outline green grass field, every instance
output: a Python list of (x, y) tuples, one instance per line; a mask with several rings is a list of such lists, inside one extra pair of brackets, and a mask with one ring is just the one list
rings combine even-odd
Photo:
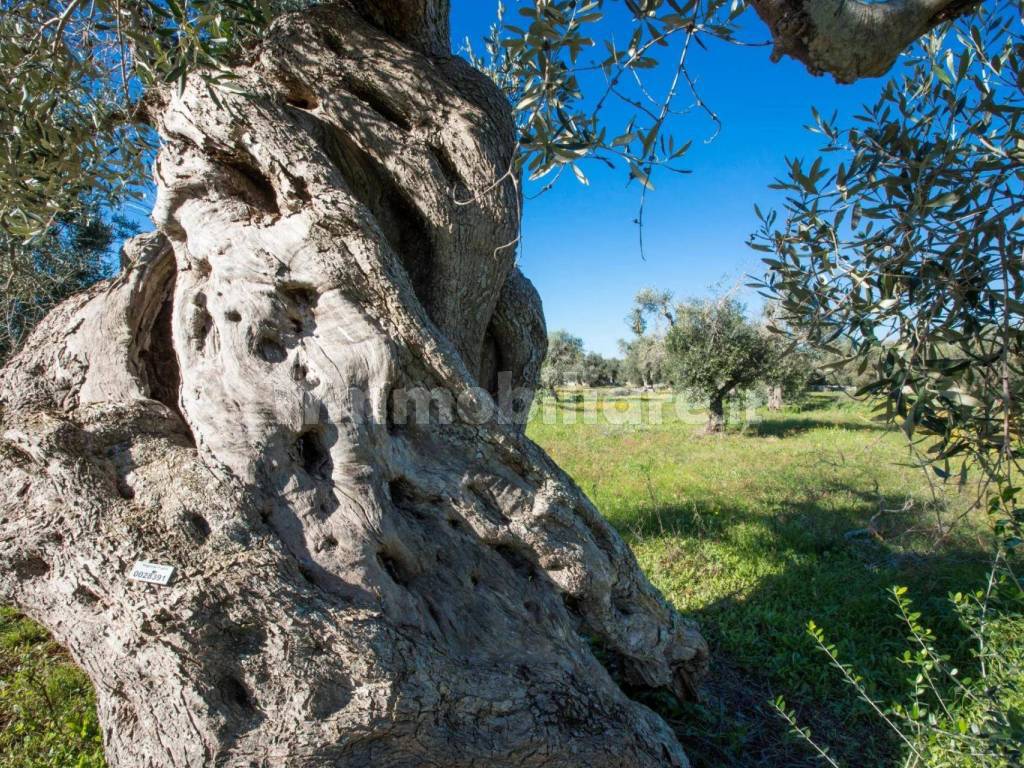
[[(924, 472), (911, 465), (902, 435), (871, 422), (867, 408), (837, 395), (814, 395), (805, 405), (731, 427), (726, 435), (704, 436), (699, 417), (679, 419), (667, 408), (661, 423), (619, 424), (630, 408), (662, 409), (666, 400), (661, 396), (607, 399), (593, 424), (584, 419), (585, 406), (567, 400), (536, 411), (527, 432), (568, 471), (630, 543), (650, 578), (680, 610), (699, 619), (713, 648), (713, 672), (702, 704), (681, 706), (656, 697), (648, 701), (675, 725), (696, 766), (818, 766), (808, 746), (794, 740), (769, 703), (781, 694), (820, 741), (847, 766), (897, 765), (898, 745), (828, 665), (804, 629), (813, 619), (872, 686), (873, 695), (885, 703), (907, 694), (907, 669), (897, 660), (906, 646), (905, 633), (885, 590), (896, 583), (907, 586), (925, 624), (935, 629), (940, 647), (969, 671), (973, 657), (945, 597), (983, 585), (992, 548), (983, 522), (968, 518), (949, 536), (936, 542), (937, 516), (950, 519), (968, 506), (968, 494), (930, 485)], [(0, 614), (0, 768), (101, 765), (98, 730), (89, 685), (35, 626), (8, 610)]]
[(4, 768), (99, 768), (104, 765), (102, 743), (91, 685), (85, 675), (70, 662), (63, 650), (50, 639), (42, 628), (8, 608), (0, 608), (0, 765)]
[[(703, 766), (820, 766), (807, 746), (792, 740), (770, 703), (781, 694), (806, 726), (848, 766), (896, 766), (897, 743), (817, 650), (805, 627), (813, 619), (864, 677), (878, 684), (874, 694), (885, 702), (906, 696), (908, 671), (900, 661), (907, 632), (889, 599), (887, 587), (903, 584), (946, 650), (968, 669), (973, 660), (946, 596), (984, 585), (992, 548), (982, 521), (968, 519), (942, 542), (936, 542), (937, 514), (949, 520), (969, 506), (969, 493), (931, 486), (924, 471), (912, 465), (903, 435), (871, 421), (870, 409), (841, 395), (813, 395), (803, 406), (778, 413), (756, 412), (760, 422), (744, 423), (743, 413), (725, 435), (704, 436), (702, 417), (677, 419), (665, 396), (653, 395), (642, 406), (662, 413), (662, 423), (619, 427), (598, 413), (597, 423), (583, 423), (583, 405), (564, 401), (553, 415), (535, 414), (527, 431), (578, 483), (630, 543), (646, 573), (680, 610), (699, 619), (713, 649), (713, 671), (703, 704), (682, 708), (652, 704), (676, 726), (695, 764)], [(614, 409), (613, 422), (638, 405), (635, 396), (604, 401), (602, 409)]]

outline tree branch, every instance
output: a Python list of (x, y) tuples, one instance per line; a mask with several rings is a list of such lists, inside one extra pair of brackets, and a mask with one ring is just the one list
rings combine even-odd
[(861, 78), (881, 76), (889, 70), (901, 52), (916, 39), (940, 23), (974, 11), (981, 0), (894, 0), (871, 4), (855, 0), (752, 0), (752, 4), (760, 17), (769, 27), (775, 43), (773, 61), (788, 55), (804, 63), (812, 74), (830, 73), (840, 82), (849, 83)]

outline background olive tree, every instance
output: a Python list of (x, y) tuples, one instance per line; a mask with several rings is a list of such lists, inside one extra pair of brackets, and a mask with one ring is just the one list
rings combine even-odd
[(594, 387), (601, 386), (614, 386), (622, 383), (621, 377), (622, 369), (622, 361), (616, 358), (608, 358), (596, 352), (587, 352), (584, 357), (581, 368), (581, 381), (588, 386)]
[(548, 347), (541, 370), (541, 384), (553, 396), (557, 398), (557, 388), (579, 382), (585, 357), (584, 345), (582, 339), (563, 330), (555, 330), (548, 335)]
[(776, 307), (770, 303), (764, 307), (761, 326), (767, 348), (767, 359), (760, 379), (766, 391), (766, 399), (769, 410), (778, 411), (787, 403), (797, 402), (812, 384), (838, 383), (835, 376), (826, 377), (823, 372), (823, 358), (806, 340), (780, 320)]
[(629, 340), (620, 340), (619, 345), (623, 363), (623, 371), (622, 375), (626, 382), (646, 388), (669, 383), (671, 372), (667, 366), (664, 339), (649, 333)]
[(726, 426), (725, 402), (731, 395), (738, 395), (764, 377), (772, 355), (767, 338), (746, 316), (745, 307), (733, 298), (722, 297), (717, 299), (684, 301), (676, 307), (674, 321), (665, 338), (666, 350), (677, 383), (695, 398), (707, 403), (708, 413), (706, 432), (721, 432)]
[(818, 375), (814, 353), (805, 342), (784, 337), (773, 325), (778, 323), (775, 310), (769, 306), (764, 323), (754, 323), (747, 316), (745, 307), (729, 296), (675, 303), (671, 290), (647, 288), (637, 292), (634, 306), (626, 320), (635, 337), (631, 342), (623, 342), (625, 369), (645, 386), (657, 383), (673, 383), (707, 405), (709, 412), (707, 428), (709, 432), (721, 431), (725, 425), (725, 400), (756, 387), (762, 389), (771, 410), (780, 410), (785, 402), (796, 402)]

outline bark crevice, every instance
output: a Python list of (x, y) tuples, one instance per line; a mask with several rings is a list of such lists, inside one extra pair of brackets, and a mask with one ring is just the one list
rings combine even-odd
[(139, 349), (138, 355), (143, 373), (147, 394), (153, 399), (162, 403), (184, 420), (179, 404), (181, 376), (172, 336), (173, 297), (176, 271), (172, 270), (167, 280), (163, 298), (159, 304), (159, 309), (150, 321), (142, 321), (149, 327), (141, 338), (146, 341)]
[(309, 122), (319, 145), (344, 180), (356, 200), (366, 207), (371, 218), (379, 227), (383, 236), (398, 256), (412, 283), (413, 287), (428, 313), (431, 309), (430, 282), (434, 248), (427, 223), (406, 190), (399, 186), (388, 172), (343, 131), (326, 121), (308, 114), (305, 119)]

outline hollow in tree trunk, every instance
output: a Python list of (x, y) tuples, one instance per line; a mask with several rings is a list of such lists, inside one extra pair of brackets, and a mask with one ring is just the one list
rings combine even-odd
[[(249, 63), (234, 72), (245, 95), (211, 91), (195, 76), (153, 109), (162, 144), (156, 166), (156, 231), (128, 244), (122, 275), (64, 303), (47, 318), (0, 376), (0, 598), (14, 602), (52, 631), (93, 679), (110, 765), (131, 766), (682, 766), (686, 758), (668, 725), (623, 690), (660, 689), (691, 697), (707, 665), (707, 648), (695, 625), (678, 615), (646, 580), (628, 548), (566, 475), (522, 433), (521, 416), (535, 389), (546, 336), (538, 295), (513, 264), (521, 201), (508, 173), (516, 143), (509, 107), (487, 79), (447, 52), (447, 3), (434, 0), (327, 5), (277, 20)], [(166, 588), (130, 581), (126, 575), (139, 559), (174, 566), (175, 578)]]

